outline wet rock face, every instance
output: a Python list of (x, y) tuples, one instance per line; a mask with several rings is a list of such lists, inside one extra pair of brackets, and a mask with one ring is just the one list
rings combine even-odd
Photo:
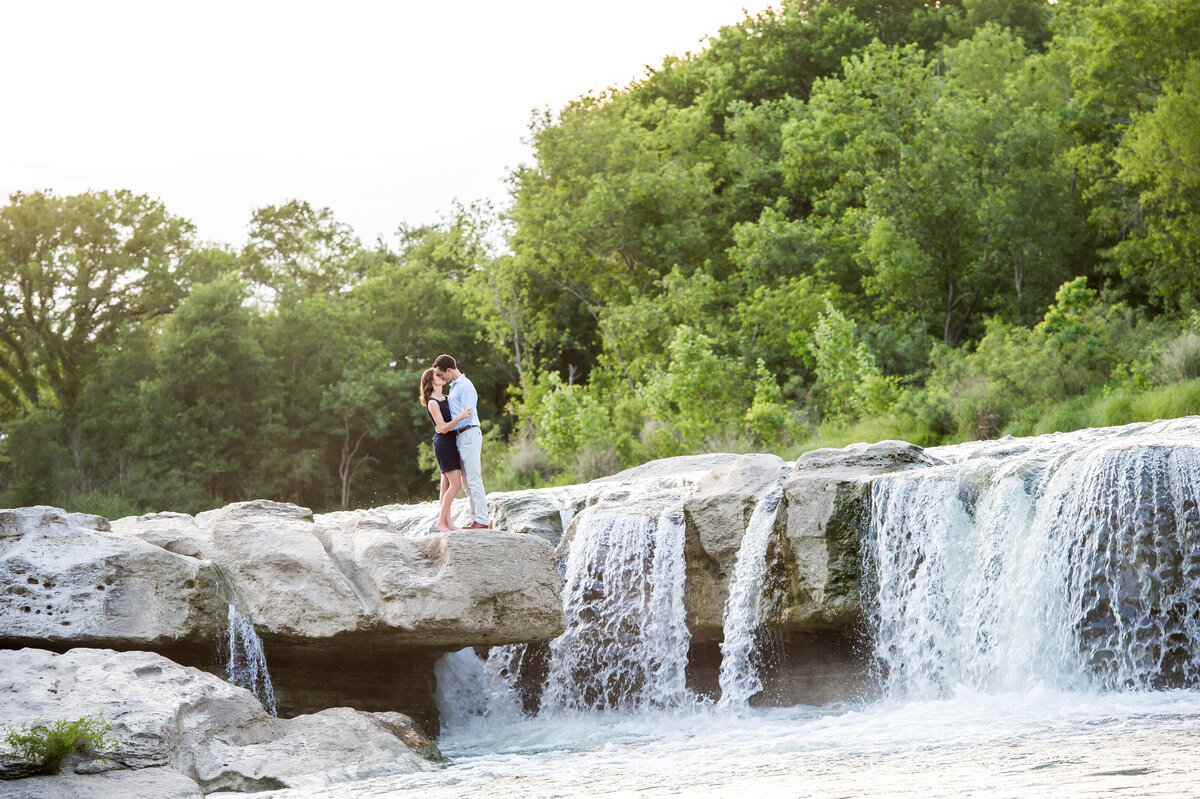
[[(222, 790), (240, 791), (309, 786), (429, 768), (436, 751), (422, 732), (406, 717), (396, 713), (372, 714), (340, 707), (288, 720), (270, 717), (251, 693), (193, 668), (180, 666), (154, 653), (77, 649), (61, 654), (32, 649), (0, 651), (0, 725), (40, 724), (100, 715), (114, 726), (108, 736), (118, 743), (102, 754), (107, 762), (79, 755), (68, 760), (62, 777), (34, 778), (46, 796), (65, 795), (78, 780), (72, 773), (108, 773), (106, 783), (132, 791), (124, 795), (156, 795), (136, 791), (162, 788), (166, 795), (188, 796)], [(188, 778), (199, 791), (189, 792), (178, 777)]]
[(840, 449), (821, 449), (802, 454), (785, 484), (779, 531), (768, 552), (768, 571), (766, 582), (767, 618), (788, 631), (813, 632), (852, 628), (859, 618), (860, 560), (859, 542), (869, 511), (869, 480), (882, 474), (925, 468), (941, 463), (915, 445), (899, 441), (885, 441), (874, 444), (856, 444)]
[[(695, 643), (720, 640), (730, 577), (734, 571), (746, 529), (757, 503), (783, 480), (784, 492), (768, 546), (762, 613), (764, 623), (785, 631), (808, 632), (851, 629), (858, 622), (859, 561), (858, 538), (865, 520), (866, 482), (879, 474), (927, 467), (940, 462), (913, 444), (887, 440), (874, 445), (858, 444), (841, 449), (816, 450), (805, 454), (791, 468), (775, 455), (713, 455), (706, 463), (700, 455), (672, 469), (695, 472), (705, 465), (710, 468), (695, 484), (694, 493), (684, 502), (687, 536), (685, 540), (687, 624)], [(673, 470), (646, 465), (650, 475)]]
[(151, 544), (115, 535), (102, 517), (66, 513), (55, 508), (35, 507), (0, 512), (0, 643), (10, 646), (35, 643), (68, 645), (81, 643), (142, 648), (211, 642), (216, 635), (226, 603), (217, 569), (207, 560), (180, 555)]
[(775, 455), (744, 455), (726, 463), (719, 463), (699, 485), (696, 494), (683, 503), (687, 530), (684, 555), (687, 563), (687, 579), (685, 599), (688, 614), (687, 623), (694, 641), (720, 640), (725, 602), (729, 591), (729, 578), (734, 569), (748, 522), (758, 501), (776, 486), (784, 472), (784, 460)]

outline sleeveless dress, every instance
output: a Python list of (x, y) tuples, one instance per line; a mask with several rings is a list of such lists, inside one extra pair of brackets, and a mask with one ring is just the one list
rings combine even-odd
[[(433, 445), (435, 455), (440, 471), (444, 473), (461, 469), (461, 463), (458, 452), (456, 440), (456, 434), (453, 430), (447, 433), (435, 433)], [(435, 400), (438, 404), (444, 420), (452, 418), (449, 408), (448, 397), (441, 400)], [(437, 422), (430, 412), (430, 417), (436, 428)]]

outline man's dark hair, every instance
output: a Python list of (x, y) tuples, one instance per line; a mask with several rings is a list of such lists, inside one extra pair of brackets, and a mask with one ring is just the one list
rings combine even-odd
[(433, 368), (443, 371), (450, 369), (456, 369), (456, 362), (453, 357), (447, 354), (441, 354), (433, 362)]

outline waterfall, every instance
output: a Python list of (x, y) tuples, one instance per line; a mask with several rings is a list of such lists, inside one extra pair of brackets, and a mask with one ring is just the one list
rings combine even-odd
[(220, 642), (225, 660), (226, 680), (232, 684), (245, 688), (254, 694), (273, 717), (278, 715), (274, 692), (267, 666), (262, 643), (249, 619), (230, 604), (228, 608), (228, 623), (226, 633)]
[(491, 648), (484, 666), (484, 686), (486, 701), (486, 715), (491, 718), (506, 720), (512, 720), (522, 717), (524, 710), (520, 692), (521, 668), (529, 648), (527, 644), (513, 644)]
[(769, 536), (774, 527), (782, 493), (782, 487), (777, 487), (756, 504), (742, 541), (734, 571), (730, 579), (729, 595), (725, 605), (723, 619), (723, 641), (720, 646), (722, 657), (719, 675), (721, 695), (718, 705), (722, 707), (744, 706), (750, 698), (764, 688), (760, 676), (761, 658), (755, 637), (760, 624), (760, 600), (766, 568), (766, 555)]
[(684, 576), (684, 529), (682, 505), (676, 502), (655, 518), (633, 513), (597, 511), (579, 519), (565, 562), (563, 604), (568, 630), (550, 644), (547, 686), (542, 699), (542, 711), (679, 706), (692, 698), (684, 679), (690, 635), (686, 627), (683, 600)]
[(560, 508), (559, 511), (560, 523), (562, 532), (565, 534), (570, 523), (576, 514), (576, 510), (574, 506), (566, 506)]
[(875, 478), (871, 488), (871, 519), (863, 541), (864, 592), (876, 656), (886, 691), (896, 698), (928, 698), (944, 695), (960, 686), (986, 691), (1018, 691), (1038, 683), (1065, 689), (1146, 689), (1200, 684), (1200, 440), (1192, 427), (1160, 423), (1034, 439), (1009, 451), (972, 447), (954, 464)]
[(487, 706), (484, 688), (485, 683), (484, 664), (471, 647), (444, 654), (434, 665), (436, 688), (434, 697), (443, 731), (460, 729), (472, 720), (486, 714)]

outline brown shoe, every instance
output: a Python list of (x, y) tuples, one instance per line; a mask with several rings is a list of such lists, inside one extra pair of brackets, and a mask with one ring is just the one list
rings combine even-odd
[(479, 523), (477, 521), (463, 527), (462, 529), (491, 529), (487, 524)]

